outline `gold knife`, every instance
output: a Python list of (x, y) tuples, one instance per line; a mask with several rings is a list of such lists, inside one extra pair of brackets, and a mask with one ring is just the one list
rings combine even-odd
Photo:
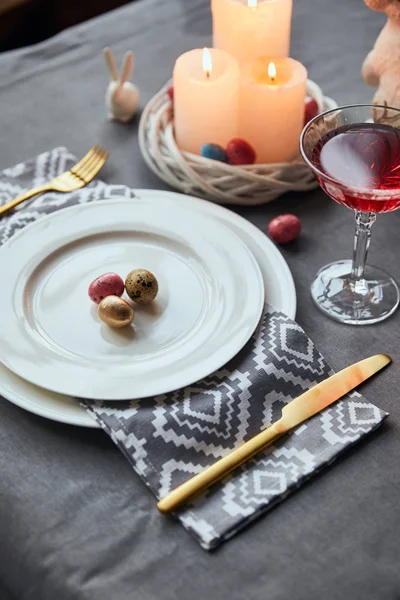
[(283, 408), (281, 418), (269, 427), (176, 488), (159, 501), (157, 505), (160, 512), (164, 514), (172, 512), (200, 493), (263, 450), (274, 441), (328, 406), (356, 387), (391, 362), (391, 358), (383, 354), (378, 354), (365, 359), (346, 368), (321, 382), (292, 401)]

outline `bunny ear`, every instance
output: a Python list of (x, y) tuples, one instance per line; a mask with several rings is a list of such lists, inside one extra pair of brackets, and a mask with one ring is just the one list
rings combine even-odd
[(109, 71), (111, 78), (113, 81), (117, 81), (118, 77), (118, 72), (116, 63), (112, 52), (110, 48), (106, 47), (104, 50), (105, 59), (106, 65)]
[(134, 64), (134, 56), (132, 51), (128, 51), (125, 55), (121, 71), (119, 83), (121, 86), (127, 81), (131, 74), (133, 70)]

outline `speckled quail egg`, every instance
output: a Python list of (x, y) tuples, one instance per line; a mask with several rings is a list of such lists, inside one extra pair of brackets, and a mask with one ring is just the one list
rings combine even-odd
[(156, 278), (150, 271), (143, 269), (133, 269), (127, 276), (125, 280), (125, 289), (130, 298), (135, 302), (139, 304), (148, 304), (156, 298), (158, 291), (158, 283)]

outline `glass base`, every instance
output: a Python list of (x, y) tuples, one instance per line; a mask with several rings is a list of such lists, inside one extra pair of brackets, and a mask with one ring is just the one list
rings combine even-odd
[(370, 266), (365, 267), (364, 279), (356, 284), (351, 281), (350, 276), (352, 263), (349, 259), (328, 264), (319, 271), (311, 287), (312, 298), (320, 310), (331, 318), (343, 323), (354, 325), (364, 325), (377, 323), (387, 318), (398, 308), (400, 296), (399, 289), (394, 279), (381, 269)]

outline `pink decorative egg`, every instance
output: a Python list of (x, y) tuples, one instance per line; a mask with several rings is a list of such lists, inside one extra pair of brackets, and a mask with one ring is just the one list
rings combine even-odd
[(112, 272), (108, 272), (97, 277), (90, 285), (88, 291), (89, 297), (94, 303), (99, 304), (105, 297), (113, 295), (120, 297), (123, 293), (125, 287), (123, 279), (117, 274)]
[(226, 151), (229, 161), (233, 165), (240, 165), (253, 164), (256, 159), (256, 154), (254, 149), (249, 143), (242, 139), (238, 138), (234, 138), (227, 144)]
[(171, 101), (172, 103), (174, 99), (174, 86), (172, 85), (170, 85), (167, 90), (167, 93)]
[(317, 116), (320, 112), (319, 107), (317, 101), (313, 98), (309, 96), (306, 96), (305, 103), (305, 108), (304, 125), (305, 125), (312, 119)]
[(278, 244), (286, 244), (294, 240), (299, 236), (301, 229), (301, 223), (297, 216), (290, 214), (285, 214), (277, 217), (270, 221), (268, 228), (269, 235), (274, 242)]

